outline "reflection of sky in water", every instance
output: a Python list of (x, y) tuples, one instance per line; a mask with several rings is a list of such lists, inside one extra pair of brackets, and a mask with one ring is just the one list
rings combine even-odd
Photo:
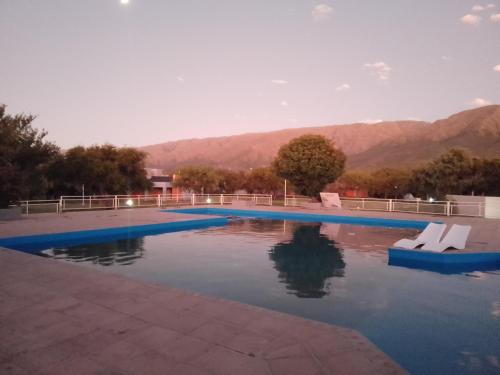
[(492, 310), (491, 313), (494, 317), (499, 318), (500, 318), (500, 301), (495, 301), (497, 302), (493, 302), (492, 306)]
[(500, 374), (500, 271), (472, 272), (455, 275), (448, 275), (387, 265), (387, 247), (402, 237), (411, 237), (417, 234), (415, 230), (368, 227), (334, 224), (301, 223), (265, 220), (240, 220), (223, 227), (150, 236), (134, 240), (113, 241), (107, 244), (73, 247), (69, 249), (52, 249), (47, 253), (92, 267), (106, 265), (103, 270), (120, 273), (136, 278), (215, 295), (359, 330), (413, 374)]

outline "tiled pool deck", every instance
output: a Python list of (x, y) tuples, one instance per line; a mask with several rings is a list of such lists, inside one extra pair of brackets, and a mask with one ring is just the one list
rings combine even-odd
[(0, 248), (0, 338), (0, 374), (100, 374), (104, 375), (121, 374), (253, 374), (400, 374), (405, 372), (361, 335), (354, 331), (242, 304), (170, 288), (140, 282), (117, 275), (80, 267), (75, 265)]
[[(0, 374), (269, 374), (398, 374), (405, 371), (357, 332), (272, 311), (162, 286), (149, 284), (67, 263), (0, 248)], [(0, 222), (0, 237), (59, 232), (206, 218), (206, 215), (185, 215), (161, 212), (157, 208), (128, 210), (34, 215), (19, 221)], [(416, 219), (436, 219), (448, 222), (466, 222), (473, 225), (470, 251), (500, 249), (500, 220), (430, 217), (415, 215), (342, 211), (335, 214)]]

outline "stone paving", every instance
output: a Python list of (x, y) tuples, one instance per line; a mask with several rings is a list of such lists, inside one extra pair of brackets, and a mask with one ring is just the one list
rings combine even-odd
[[(10, 250), (0, 249), (0, 374), (190, 374), (397, 374), (406, 372), (361, 335), (355, 331), (238, 303), (129, 279), (121, 276)], [(153, 208), (29, 215), (19, 221), (0, 221), (0, 237), (115, 227), (207, 218), (207, 215), (184, 215)], [(341, 215), (440, 221), (473, 225), (467, 251), (500, 250), (500, 220), (343, 210), (311, 210), (271, 207), (260, 207), (251, 209), (278, 210)]]
[(238, 303), (205, 296), (167, 287), (143, 283), (118, 275), (80, 267), (76, 265), (5, 249), (0, 250), (0, 374), (92, 375), (163, 374), (185, 375), (204, 374), (298, 375), (333, 374), (401, 374), (406, 372), (361, 335), (355, 331)]

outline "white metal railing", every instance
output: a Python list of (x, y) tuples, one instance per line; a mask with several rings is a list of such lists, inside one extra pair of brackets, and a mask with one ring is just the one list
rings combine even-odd
[(288, 195), (290, 196), (285, 196), (284, 201), (284, 206), (299, 207), (311, 202), (313, 201), (310, 197), (297, 195)]
[[(272, 195), (260, 194), (170, 194), (166, 195), (112, 195), (90, 196), (62, 196), (57, 200), (27, 200), (18, 202), (24, 214), (89, 210), (114, 209), (148, 207), (168, 207), (186, 205), (217, 205), (222, 206), (232, 204), (236, 202), (248, 203), (252, 205), (260, 205), (273, 206), (273, 200)], [(485, 217), (485, 202), (477, 202), (435, 201), (369, 198), (351, 198), (341, 197), (342, 209), (393, 212), (401, 212), (436, 215)], [(311, 198), (302, 196), (285, 196), (284, 205), (294, 207), (306, 206), (313, 201)]]
[(484, 202), (466, 202), (444, 201), (411, 200), (393, 199), (361, 198), (349, 198), (341, 197), (342, 207), (347, 209), (380, 211), (393, 212), (401, 212), (425, 214), (435, 215), (456, 216), (463, 216), (484, 217), (485, 206)]
[(186, 205), (226, 205), (236, 201), (242, 201), (249, 202), (255, 205), (266, 205), (271, 206), (273, 202), (272, 195), (260, 194), (169, 194), (167, 195), (107, 195), (85, 196), (62, 196), (57, 200), (27, 200), (18, 202), (24, 214), (39, 213), (92, 210), (151, 207), (164, 207)]
[[(351, 198), (341, 197), (342, 208), (352, 210), (382, 211), (387, 212), (400, 212), (450, 216), (463, 216), (484, 217), (485, 211), (485, 204), (481, 202), (466, 202), (444, 201), (411, 200), (393, 199), (365, 198)], [(303, 207), (312, 201), (311, 198), (302, 196), (287, 196), (285, 199), (285, 206)]]
[(59, 200), (26, 200), (19, 202), (21, 209), (22, 214), (42, 213), (53, 212), (59, 213), (60, 211)]

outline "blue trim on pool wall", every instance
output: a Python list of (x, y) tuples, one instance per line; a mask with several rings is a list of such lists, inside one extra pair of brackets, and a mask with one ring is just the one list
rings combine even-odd
[(410, 268), (415, 268), (422, 269), (444, 273), (456, 273), (480, 270), (491, 270), (500, 269), (500, 252), (455, 253), (438, 253), (420, 250), (410, 250), (398, 248), (388, 248), (389, 261), (389, 265), (400, 266)]
[(122, 227), (117, 227), (89, 230), (22, 236), (0, 238), (0, 247), (3, 247), (15, 250), (32, 253), (55, 246), (71, 246), (83, 244), (100, 243), (100, 242), (141, 237), (151, 235), (195, 229), (201, 229), (210, 227), (227, 225), (229, 221), (227, 218), (212, 218), (208, 219), (202, 219), (181, 221), (142, 225)]
[(422, 230), (429, 224), (429, 221), (408, 220), (351, 216), (305, 213), (274, 211), (246, 210), (219, 208), (189, 208), (185, 209), (161, 210), (165, 212), (170, 212), (190, 214), (221, 215), (269, 219), (287, 220), (309, 222), (318, 222), (335, 223), (385, 227), (410, 228)]

